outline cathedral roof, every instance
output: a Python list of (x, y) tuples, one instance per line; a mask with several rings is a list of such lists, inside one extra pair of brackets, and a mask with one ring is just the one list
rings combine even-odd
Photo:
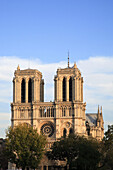
[(42, 78), (42, 74), (39, 70), (35, 69), (30, 69), (30, 68), (22, 70), (20, 68), (18, 64), (17, 71), (16, 69), (14, 75), (15, 73), (15, 77), (16, 75), (20, 76), (25, 75), (36, 75), (36, 74), (41, 76)]
[(80, 71), (77, 67), (76, 63), (74, 63), (74, 66), (70, 67), (62, 68), (58, 68), (57, 71), (57, 75), (72, 75), (70, 76), (75, 75), (81, 76), (81, 72)]
[(86, 114), (86, 121), (88, 121), (89, 125), (92, 126), (96, 126), (97, 124), (97, 114), (89, 113), (90, 114)]

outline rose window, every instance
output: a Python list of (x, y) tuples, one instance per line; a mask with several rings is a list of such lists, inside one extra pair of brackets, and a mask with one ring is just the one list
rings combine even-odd
[(51, 137), (52, 136), (54, 132), (54, 128), (52, 124), (47, 123), (45, 124), (41, 127), (41, 130), (42, 134), (47, 135), (45, 136)]

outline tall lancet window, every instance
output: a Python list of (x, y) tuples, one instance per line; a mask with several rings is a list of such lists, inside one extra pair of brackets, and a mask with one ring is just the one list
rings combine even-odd
[(64, 139), (65, 138), (67, 134), (67, 131), (64, 127), (63, 134)]
[(25, 79), (23, 79), (21, 85), (21, 102), (24, 103), (25, 103)]
[(70, 78), (69, 81), (69, 101), (72, 101), (72, 78)]
[(63, 81), (63, 101), (66, 101), (66, 78), (64, 76)]
[(32, 81), (33, 80), (29, 79), (28, 86), (28, 102), (32, 102)]

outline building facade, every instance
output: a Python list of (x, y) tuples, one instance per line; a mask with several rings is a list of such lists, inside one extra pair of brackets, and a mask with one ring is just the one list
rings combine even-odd
[(66, 136), (70, 133), (74, 133), (78, 135), (91, 136), (98, 139), (98, 140), (102, 140), (104, 133), (104, 124), (102, 112), (102, 106), (100, 110), (98, 106), (98, 112), (94, 114), (85, 114), (86, 108), (86, 103), (83, 102), (83, 78), (79, 69), (75, 63), (73, 67), (69, 67), (69, 62), (68, 67), (64, 68), (57, 69), (57, 73), (54, 77), (54, 94), (55, 92), (54, 102), (44, 102), (44, 79), (42, 79), (42, 74), (39, 70), (31, 69), (21, 70), (18, 65), (17, 69), (14, 74), (13, 83), (13, 103), (11, 103), (11, 107), (12, 117), (11, 116), (12, 128), (20, 123), (27, 123), (31, 125), (35, 128), (37, 128), (37, 132), (46, 135), (48, 140), (48, 148), (50, 148), (52, 143), (62, 136)]

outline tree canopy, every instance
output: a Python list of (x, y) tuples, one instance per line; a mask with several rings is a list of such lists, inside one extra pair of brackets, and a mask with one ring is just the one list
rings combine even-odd
[(99, 149), (100, 147), (100, 143), (96, 140), (92, 138), (88, 139), (87, 139), (83, 137), (79, 137), (78, 143), (79, 151), (78, 157), (76, 161), (77, 165), (77, 169), (80, 170), (96, 170), (98, 167), (101, 157), (101, 153)]
[(6, 153), (5, 140), (3, 139), (1, 139), (0, 144), (0, 170), (2, 167), (3, 170), (8, 168), (8, 159)]
[(103, 138), (104, 148), (104, 155), (105, 159), (104, 157), (104, 163), (106, 167), (111, 169), (112, 170), (113, 170), (113, 125), (108, 125), (108, 129), (105, 133), (104, 140)]
[(38, 134), (36, 129), (33, 129), (33, 127), (29, 125), (25, 124), (19, 124), (20, 125), (13, 127), (15, 128), (10, 127), (7, 131), (6, 134), (6, 145), (7, 153), (9, 161), (16, 164), (17, 168), (21, 168), (24, 169), (28, 167), (31, 168), (37, 168), (44, 153), (45, 143), (46, 145), (46, 140), (44, 136)]
[(98, 166), (99, 160), (100, 162), (100, 157), (101, 155), (99, 151), (99, 144), (96, 140), (92, 139), (86, 139), (86, 138), (74, 135), (71, 135), (63, 139), (62, 138), (58, 141), (54, 143), (51, 149), (52, 149), (51, 151), (47, 153), (49, 159), (58, 160), (63, 160), (67, 161), (67, 165), (69, 165), (69, 168), (70, 170), (76, 168), (74, 169), (81, 170), (96, 170)]

